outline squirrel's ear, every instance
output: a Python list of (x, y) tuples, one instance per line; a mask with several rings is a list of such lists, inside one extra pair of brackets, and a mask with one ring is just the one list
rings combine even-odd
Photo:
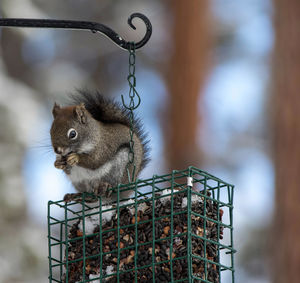
[(60, 105), (59, 105), (55, 102), (53, 107), (52, 112), (54, 118), (57, 116), (58, 112), (61, 108)]
[(75, 116), (78, 120), (79, 122), (84, 124), (86, 121), (86, 109), (84, 103), (80, 103), (82, 104), (75, 106), (74, 112)]

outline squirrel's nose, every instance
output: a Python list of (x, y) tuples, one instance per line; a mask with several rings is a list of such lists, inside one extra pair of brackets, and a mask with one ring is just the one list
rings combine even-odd
[(55, 147), (54, 149), (55, 153), (60, 154), (64, 153), (63, 152), (63, 148), (61, 147)]

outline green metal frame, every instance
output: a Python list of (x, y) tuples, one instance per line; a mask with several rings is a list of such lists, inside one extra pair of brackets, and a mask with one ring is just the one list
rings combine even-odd
[[(134, 282), (138, 282), (138, 270), (146, 268), (152, 268), (152, 279), (146, 282), (161, 282), (155, 278), (155, 267), (166, 262), (170, 266), (171, 282), (209, 282), (207, 269), (209, 265), (214, 265), (219, 275), (219, 283), (226, 279), (234, 283), (234, 255), (235, 251), (233, 245), (233, 186), (205, 172), (194, 167), (181, 171), (174, 171), (170, 174), (158, 176), (154, 175), (151, 179), (137, 180), (131, 184), (119, 185), (116, 189), (117, 200), (110, 207), (103, 206), (101, 198), (97, 198), (97, 202), (92, 204), (86, 201), (91, 197), (96, 197), (86, 193), (82, 195), (82, 200), (78, 203), (74, 202), (66, 203), (62, 201), (48, 201), (48, 233), (49, 255), (49, 282), (68, 282), (69, 275), (68, 271), (71, 264), (82, 260), (82, 269), (83, 277), (81, 282), (105, 282), (107, 278), (115, 277), (115, 282), (121, 282), (120, 275), (129, 272), (134, 273)], [(178, 258), (173, 258), (174, 237), (186, 237), (187, 241), (186, 253), (187, 269), (187, 277), (176, 281), (174, 277), (174, 263)], [(94, 258), (99, 258), (100, 271), (102, 270), (104, 257), (112, 253), (116, 254), (117, 261), (116, 263), (117, 269), (115, 273), (107, 275), (102, 272), (94, 279), (85, 278), (86, 262)], [(124, 226), (120, 222), (120, 210), (126, 207), (134, 207), (135, 219), (138, 220), (138, 207), (147, 201), (152, 204), (152, 219), (134, 223)], [(117, 238), (118, 248), (121, 243), (121, 231), (128, 228), (134, 229), (135, 235), (134, 241), (130, 247), (120, 248), (107, 252), (103, 251), (103, 239), (105, 233), (114, 232)], [(168, 260), (161, 262), (155, 262), (155, 244), (167, 239), (170, 240), (170, 256)], [(170, 232), (167, 238), (155, 239), (155, 222), (167, 217), (170, 221)], [(143, 245), (152, 245), (152, 262), (144, 266), (139, 266), (138, 248)], [(121, 252), (129, 248), (134, 251), (134, 268), (125, 270), (120, 269)], [(155, 202), (166, 197), (170, 198), (170, 213), (166, 215), (155, 216)], [(140, 244), (138, 240), (139, 227), (142, 223), (147, 223), (152, 229), (152, 241)], [(175, 236), (173, 219), (178, 214), (186, 214), (187, 227), (186, 231)], [(100, 250), (96, 255), (86, 256), (86, 239), (98, 235)], [(70, 260), (68, 251), (71, 241), (82, 241), (82, 257)], [(102, 230), (103, 223), (102, 215), (110, 211), (117, 216), (117, 227)], [(86, 234), (87, 217), (96, 215), (99, 219), (99, 230), (93, 234)], [(174, 197), (183, 192), (187, 198), (187, 205), (179, 212), (174, 213)], [(192, 217), (203, 218), (203, 235), (198, 235), (192, 231)], [(82, 224), (82, 234), (75, 238), (69, 238), (70, 229), (74, 223), (80, 220)], [(193, 274), (193, 261), (202, 261), (204, 266), (204, 277), (200, 278)], [(203, 200), (204, 211), (203, 215), (196, 213), (193, 209), (193, 195)], [(208, 223), (214, 223), (217, 228), (217, 240), (213, 240), (206, 236), (206, 232)], [(204, 252), (202, 256), (194, 254), (192, 246), (196, 239), (200, 239), (203, 243)], [(206, 248), (212, 244), (216, 247), (218, 256), (216, 260), (207, 258)], [(132, 190), (133, 194), (130, 204), (119, 199), (122, 190)], [(215, 218), (206, 214), (206, 206), (209, 201), (217, 206), (217, 214)], [(192, 187), (188, 180), (188, 177), (192, 177)], [(219, 238), (222, 233), (224, 238)], [(220, 215), (221, 209), (223, 213)]]

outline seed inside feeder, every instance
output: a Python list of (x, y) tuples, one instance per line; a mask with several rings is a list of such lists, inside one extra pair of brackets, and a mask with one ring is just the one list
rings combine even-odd
[[(119, 208), (119, 214), (117, 218), (117, 209), (111, 213), (111, 219), (106, 218), (101, 229), (98, 224), (92, 233), (83, 235), (81, 222), (77, 222), (72, 225), (69, 234), (68, 259), (68, 283), (74, 283), (85, 280), (93, 280), (89, 282), (99, 282), (101, 272), (103, 282), (117, 282), (117, 268), (119, 272), (119, 282), (126, 282), (143, 281), (152, 282), (154, 274), (156, 282), (170, 282), (172, 272), (174, 281), (188, 279), (188, 223), (187, 219), (188, 213), (187, 209), (188, 205), (186, 192), (174, 191), (173, 203), (170, 196), (158, 198), (154, 201), (154, 211), (152, 199), (140, 199), (135, 214), (135, 206), (130, 203), (125, 207)], [(211, 193), (207, 192), (208, 197), (192, 195), (191, 202), (191, 237), (192, 267), (193, 273), (197, 278), (206, 280), (210, 282), (219, 282), (219, 257), (217, 244), (223, 236), (222, 218), (223, 212), (215, 201), (209, 198)], [(83, 264), (83, 257), (85, 257), (85, 268)], [(102, 271), (100, 265), (102, 261)], [(100, 252), (102, 248), (102, 256)], [(100, 238), (99, 229), (101, 233)]]

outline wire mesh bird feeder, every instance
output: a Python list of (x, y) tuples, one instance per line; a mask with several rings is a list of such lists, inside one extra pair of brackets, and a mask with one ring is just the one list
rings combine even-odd
[[(174, 171), (169, 175), (155, 176), (146, 180), (137, 180), (133, 183), (117, 186), (117, 201), (109, 205), (102, 205), (101, 198), (96, 198), (96, 203), (86, 203), (85, 198), (90, 199), (91, 195), (84, 194), (80, 203), (75, 202), (67, 203), (60, 201), (54, 202), (50, 201), (48, 207), (48, 226), (50, 282), (107, 282), (180, 282), (222, 282), (222, 277), (230, 278), (234, 283), (233, 240), (232, 214), (233, 210), (233, 186), (209, 174), (191, 166), (188, 170)], [(120, 200), (118, 195), (125, 190), (131, 190), (135, 198)], [(61, 211), (65, 217), (53, 217), (53, 211)]]
[[(134, 172), (128, 172), (128, 184), (120, 184), (111, 191), (117, 195), (116, 201), (104, 205), (101, 198), (84, 192), (79, 201), (66, 202), (62, 201), (49, 201), (48, 206), (49, 282), (77, 283), (82, 282), (205, 282), (209, 283), (224, 282), (234, 282), (233, 211), (233, 186), (195, 167), (190, 167), (186, 170), (178, 171), (174, 170), (171, 174), (157, 176), (144, 180), (134, 179)], [(135, 64), (135, 50), (146, 44), (151, 36), (152, 28), (149, 19), (142, 14), (134, 13), (128, 20), (129, 25), (135, 30), (132, 20), (136, 17), (142, 19), (146, 26), (146, 33), (143, 39), (136, 43), (128, 42), (108, 27), (102, 24), (90, 22), (29, 19), (0, 19), (0, 26), (13, 27), (36, 27), (90, 30), (104, 34), (120, 47), (129, 51), (129, 73), (128, 77), (130, 102), (127, 106), (122, 95), (123, 106), (129, 111), (131, 121), (133, 122), (133, 111), (140, 103), (140, 97), (136, 91)], [(124, 191), (132, 191), (132, 198), (121, 199), (120, 194)], [(133, 161), (134, 151), (129, 151), (129, 163)], [(132, 141), (134, 125), (131, 125), (130, 136)]]

